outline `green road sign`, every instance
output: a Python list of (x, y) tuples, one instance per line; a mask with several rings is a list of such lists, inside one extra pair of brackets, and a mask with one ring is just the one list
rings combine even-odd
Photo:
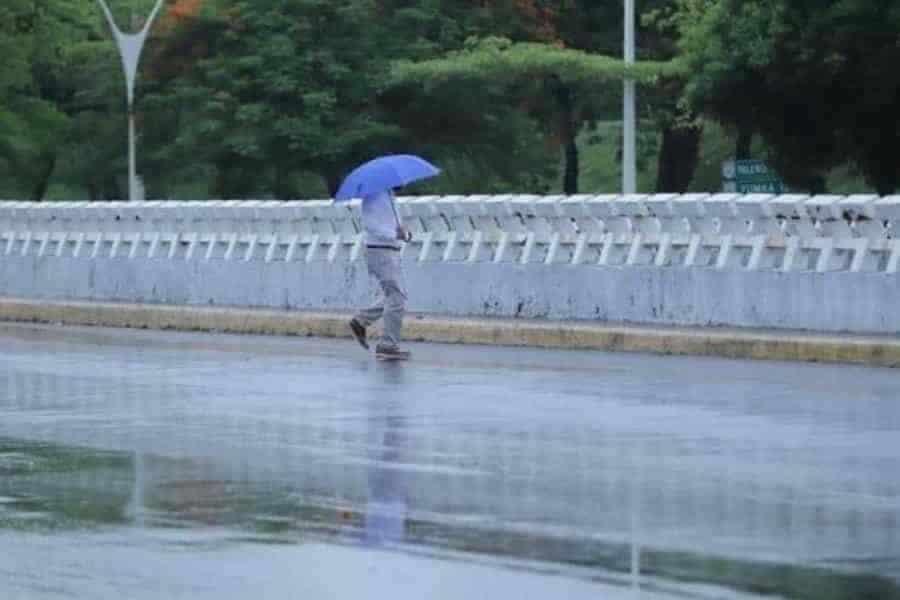
[(722, 169), (723, 185), (723, 191), (737, 193), (769, 193), (778, 194), (784, 192), (784, 186), (777, 174), (773, 171), (762, 160), (730, 160), (723, 163)]

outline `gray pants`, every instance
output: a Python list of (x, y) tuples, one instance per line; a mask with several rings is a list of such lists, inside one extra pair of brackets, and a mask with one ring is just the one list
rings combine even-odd
[(399, 343), (403, 319), (406, 307), (407, 296), (401, 263), (400, 252), (386, 249), (368, 248), (366, 252), (368, 272), (370, 276), (376, 280), (379, 286), (379, 297), (375, 305), (359, 312), (355, 317), (363, 326), (368, 327), (383, 316), (384, 320), (384, 332), (382, 340), (383, 345), (391, 347), (397, 347)]

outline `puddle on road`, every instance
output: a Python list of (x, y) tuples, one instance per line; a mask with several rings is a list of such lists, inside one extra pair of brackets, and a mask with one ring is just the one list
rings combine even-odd
[[(231, 540), (264, 544), (297, 543), (308, 540), (377, 545), (385, 544), (412, 551), (466, 553), (469, 557), (562, 567), (595, 570), (597, 581), (623, 581), (631, 570), (630, 544), (507, 529), (486, 523), (467, 524), (462, 514), (453, 519), (412, 511), (391, 501), (335, 500), (334, 490), (303, 491), (289, 485), (205, 477), (209, 472), (205, 465), (145, 455), (139, 458), (127, 453), (0, 438), (0, 529), (64, 537), (67, 531), (88, 532), (113, 528), (143, 527), (182, 530), (184, 543), (190, 545), (190, 532), (216, 528), (232, 532)], [(654, 548), (651, 540), (641, 552), (641, 575), (673, 584), (709, 584), (745, 593), (814, 600), (900, 599), (900, 584), (878, 571), (892, 566), (857, 564), (855, 570), (756, 562)]]
[(131, 460), (121, 454), (17, 440), (0, 439), (0, 527), (34, 531), (44, 531), (62, 528), (96, 526), (106, 524), (126, 524), (127, 520), (122, 508), (133, 479)]

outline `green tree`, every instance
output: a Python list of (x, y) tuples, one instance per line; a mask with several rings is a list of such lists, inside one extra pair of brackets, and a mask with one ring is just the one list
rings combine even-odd
[(896, 68), (900, 55), (897, 34), (900, 29), (900, 5), (868, 0), (761, 0), (753, 3), (739, 0), (680, 0), (679, 13), (680, 44), (688, 75), (686, 98), (693, 108), (739, 131), (737, 155), (747, 154), (752, 133), (758, 133), (770, 149), (772, 161), (790, 185), (813, 192), (824, 192), (827, 171), (848, 161), (855, 164), (880, 193), (891, 193), (900, 183), (900, 162), (896, 158), (900, 144), (900, 73)]
[(0, 97), (7, 101), (12, 93), (21, 88), (26, 87), (30, 80), (28, 48), (21, 43), (28, 25), (26, 21), (28, 10), (28, 0), (9, 0), (0, 7), (0, 51), (4, 59), (0, 63)]
[(43, 200), (51, 178), (56, 170), (70, 133), (71, 120), (75, 110), (77, 54), (90, 35), (92, 21), (83, 3), (72, 0), (13, 0), (0, 9), (0, 51), (5, 56), (0, 72), (0, 156), (13, 182), (13, 192), (25, 194), (33, 200)]
[(541, 43), (515, 43), (498, 37), (472, 42), (467, 48), (438, 59), (418, 62), (400, 61), (395, 64), (389, 86), (395, 93), (402, 92), (407, 96), (425, 98), (425, 102), (447, 106), (448, 121), (456, 131), (469, 132), (472, 127), (458, 125), (459, 120), (477, 118), (477, 114), (497, 102), (515, 107), (532, 118), (551, 139), (556, 139), (563, 148), (565, 161), (563, 188), (566, 193), (576, 193), (578, 188), (578, 153), (576, 137), (582, 126), (605, 115), (620, 114), (621, 82), (627, 75), (643, 83), (655, 83), (660, 77), (677, 73), (677, 64), (643, 62), (628, 68), (621, 60)]
[(215, 169), (212, 194), (235, 198), (257, 193), (292, 198), (304, 192), (299, 185), (305, 172), (320, 177), (330, 193), (334, 191), (349, 168), (376, 153), (396, 148), (403, 132), (385, 119), (376, 101), (376, 88), (387, 72), (388, 63), (378, 47), (381, 32), (374, 0), (355, 0), (339, 3), (323, 0), (256, 0), (223, 2), (223, 11), (213, 17), (215, 23), (206, 25), (214, 43), (214, 51), (178, 80), (168, 101), (180, 111), (190, 106), (191, 118), (179, 123), (173, 152), (208, 161)]
[[(638, 113), (641, 133), (657, 130), (660, 141), (657, 154), (657, 191), (685, 192), (691, 181), (698, 162), (702, 127), (698, 119), (677, 101), (681, 97), (684, 79), (680, 77), (663, 76), (652, 85), (643, 86), (638, 97)], [(621, 3), (598, 2), (591, 0), (565, 0), (552, 3), (555, 7), (552, 16), (558, 41), (566, 47), (594, 54), (617, 57), (623, 54), (623, 7)], [(677, 31), (670, 25), (667, 16), (676, 5), (675, 0), (641, 0), (636, 4), (644, 18), (637, 24), (637, 60), (669, 62), (677, 56)], [(568, 148), (567, 155), (574, 156), (575, 146), (573, 142)], [(620, 113), (613, 112), (609, 115), (616, 121)], [(570, 165), (569, 178), (574, 173)]]
[[(619, 120), (621, 113), (620, 75), (604, 76), (611, 72), (604, 66), (593, 82), (584, 78), (573, 84), (567, 70), (568, 65), (557, 62), (560, 72), (544, 69), (540, 73), (519, 63), (510, 66), (523, 70), (503, 73), (495, 80), (496, 73), (470, 71), (471, 76), (463, 85), (467, 99), (479, 94), (483, 85), (504, 85), (508, 88), (496, 98), (481, 97), (480, 107), (492, 106), (495, 101), (504, 102), (526, 112), (541, 129), (549, 145), (560, 149), (562, 154), (562, 189), (570, 194), (579, 188), (580, 163), (579, 134), (599, 119)], [(522, 43), (541, 42), (528, 50), (534, 57), (545, 52), (551, 60), (557, 51), (581, 51), (586, 56), (614, 57), (609, 64), (615, 64), (621, 55), (623, 10), (621, 4), (599, 3), (588, 0), (565, 0), (561, 2), (545, 2), (541, 0), (519, 0), (504, 2), (481, 2), (481, 15), (486, 13), (495, 21), (481, 30), (467, 29), (480, 39), (496, 30), (512, 41), (512, 55), (521, 54)], [(647, 123), (655, 125), (663, 132), (659, 158), (659, 190), (682, 191), (688, 187), (697, 163), (701, 128), (677, 104), (683, 79), (673, 76), (675, 69), (662, 69), (651, 85), (642, 87), (639, 112)], [(668, 62), (676, 55), (674, 30), (657, 28), (653, 22), (639, 32), (639, 58)], [(507, 59), (494, 57), (498, 41), (470, 41), (465, 49), (470, 55), (479, 54), (498, 65), (498, 72), (509, 67)], [(442, 86), (439, 94), (429, 92), (426, 84), (422, 89), (432, 103), (448, 103), (447, 94), (459, 89), (451, 85)], [(655, 11), (674, 5), (674, 0), (649, 0), (641, 3), (642, 10)], [(418, 78), (428, 79), (430, 67), (425, 65), (422, 72), (411, 72), (401, 84), (409, 90)], [(463, 66), (458, 51), (444, 57)], [(511, 86), (509, 74), (518, 82)], [(455, 82), (464, 82), (456, 73)]]
[[(388, 118), (403, 129), (405, 147), (432, 157), (446, 167), (444, 176), (425, 185), (422, 190), (457, 193), (544, 189), (557, 170), (555, 149), (537, 124), (520, 105), (508, 101), (506, 84), (502, 81), (482, 80), (478, 86), (444, 86), (432, 93), (421, 93), (419, 82), (397, 85), (390, 78), (382, 85), (378, 99)], [(440, 58), (471, 45), (471, 41), (489, 35), (503, 35), (513, 39), (526, 40), (549, 35), (548, 14), (536, 7), (534, 0), (383, 0), (379, 18), (388, 34), (379, 44), (380, 50), (393, 59), (411, 63)]]
[[(72, 193), (83, 189), (91, 200), (119, 200), (127, 196), (127, 121), (124, 79), (117, 50), (103, 20), (95, 19), (96, 29), (89, 41), (80, 44), (71, 50), (71, 62), (78, 67), (70, 71), (74, 94), (69, 106), (69, 123), (66, 136), (58, 141), (63, 159), (57, 170), (57, 176)], [(143, 172), (145, 126), (143, 120), (144, 101), (139, 91), (137, 104), (139, 141), (138, 156), (139, 174)]]

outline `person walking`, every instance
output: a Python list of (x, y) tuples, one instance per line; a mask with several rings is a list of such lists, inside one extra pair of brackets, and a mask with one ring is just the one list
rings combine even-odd
[(408, 154), (395, 154), (378, 157), (355, 168), (344, 180), (334, 196), (335, 202), (343, 202), (358, 198), (362, 199), (362, 217), (366, 249), (367, 270), (370, 276), (378, 282), (380, 297), (374, 306), (360, 311), (349, 323), (353, 335), (363, 348), (368, 349), (367, 329), (380, 318), (384, 318), (384, 334), (375, 351), (376, 357), (383, 360), (407, 360), (411, 354), (399, 347), (403, 319), (406, 308), (407, 297), (400, 256), (402, 245), (412, 240), (410, 232), (403, 227), (396, 210), (393, 190), (440, 174), (441, 170), (421, 157)]
[(402, 324), (406, 309), (407, 295), (400, 256), (403, 243), (408, 243), (412, 238), (411, 233), (402, 226), (395, 205), (395, 199), (392, 189), (364, 197), (362, 204), (362, 220), (365, 238), (368, 275), (378, 283), (378, 299), (373, 306), (360, 310), (349, 323), (353, 336), (363, 348), (368, 349), (367, 329), (382, 317), (384, 321), (383, 335), (375, 350), (376, 358), (383, 360), (408, 360), (411, 353), (400, 348)]

